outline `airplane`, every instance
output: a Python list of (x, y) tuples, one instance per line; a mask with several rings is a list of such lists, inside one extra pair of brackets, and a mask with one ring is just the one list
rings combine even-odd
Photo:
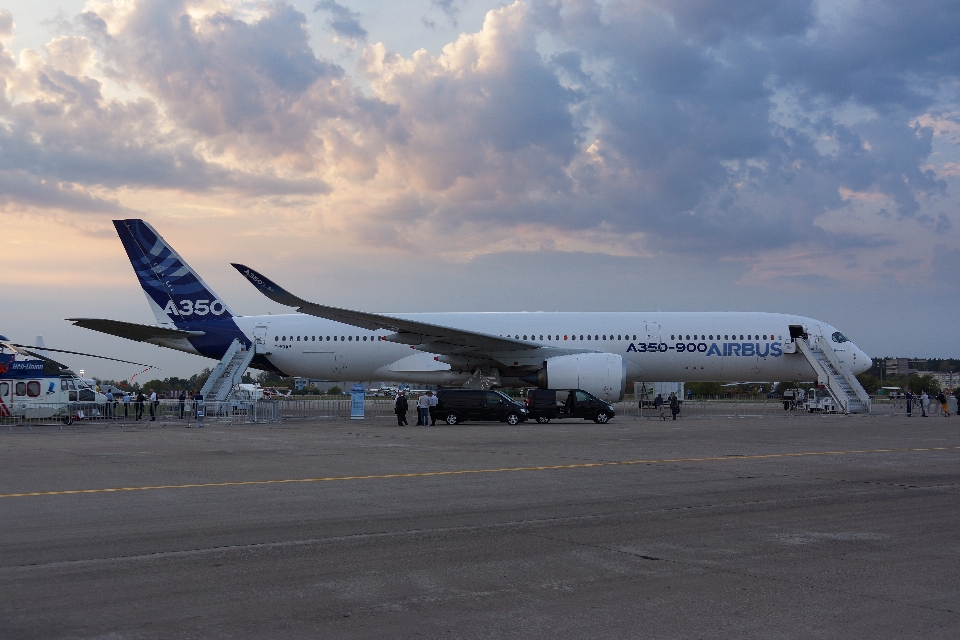
[(237, 315), (145, 220), (114, 220), (115, 227), (158, 324), (146, 325), (109, 319), (71, 318), (73, 325), (220, 360), (234, 340), (255, 351), (250, 366), (288, 376), (333, 380), (375, 380), (478, 388), (533, 386), (544, 388), (580, 388), (608, 401), (622, 400), (628, 382), (656, 380), (710, 381), (769, 380), (817, 380), (816, 372), (794, 343), (797, 338), (826, 338), (839, 360), (855, 374), (868, 370), (873, 363), (867, 354), (829, 323), (798, 315), (752, 312), (549, 312), (369, 313), (314, 303), (294, 295), (254, 269), (241, 264), (232, 265), (268, 299), (296, 309), (296, 313), (252, 316)]

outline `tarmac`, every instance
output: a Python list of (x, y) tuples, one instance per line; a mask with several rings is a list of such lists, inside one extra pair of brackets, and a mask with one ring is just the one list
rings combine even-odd
[(298, 422), (185, 429), (181, 423), (0, 430), (0, 638), (731, 638), (960, 638), (960, 417), (826, 416), (800, 414), (792, 417), (660, 421), (618, 417), (605, 426), (581, 421), (510, 426), (491, 423), (398, 428), (387, 420)]

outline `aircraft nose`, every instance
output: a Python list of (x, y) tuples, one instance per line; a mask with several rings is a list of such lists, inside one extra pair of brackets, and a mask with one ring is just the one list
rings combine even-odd
[(857, 346), (858, 355), (859, 357), (857, 358), (859, 371), (855, 372), (859, 374), (867, 371), (872, 368), (873, 362), (871, 358), (861, 349)]

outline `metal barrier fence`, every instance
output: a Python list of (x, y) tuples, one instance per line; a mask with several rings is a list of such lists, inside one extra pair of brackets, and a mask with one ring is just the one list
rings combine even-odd
[[(231, 424), (246, 424), (292, 420), (347, 419), (351, 414), (351, 401), (346, 398), (313, 400), (293, 399), (250, 401), (231, 401), (204, 404), (204, 423)], [(44, 426), (126, 425), (137, 422), (137, 403), (50, 403), (34, 404), (27, 408), (15, 409), (13, 415), (0, 418), (0, 425), (10, 428)], [(784, 410), (782, 400), (755, 396), (727, 397), (716, 396), (687, 398), (681, 402), (680, 419), (703, 419), (729, 417), (793, 418), (808, 414), (804, 411)], [(149, 402), (143, 404), (140, 422), (154, 420), (167, 424), (172, 423), (197, 424), (195, 402), (187, 401), (182, 418), (177, 400), (160, 400), (151, 417)], [(646, 401), (642, 407), (634, 400), (627, 399), (613, 405), (619, 418), (657, 419), (660, 412)], [(368, 398), (365, 402), (365, 419), (395, 419), (393, 399), (387, 398)], [(906, 401), (877, 395), (872, 400), (872, 415), (906, 415)], [(930, 413), (937, 416), (940, 412), (939, 404), (934, 401), (930, 406)], [(669, 406), (665, 404), (663, 411), (667, 420), (672, 418)], [(914, 403), (913, 411), (916, 416), (921, 414), (920, 403)], [(415, 407), (408, 410), (408, 419), (416, 416)], [(955, 404), (950, 403), (951, 412), (956, 413)]]
[[(184, 405), (182, 417), (179, 403), (175, 400), (161, 400), (153, 408), (148, 401), (139, 406), (137, 402), (93, 403), (32, 403), (27, 406), (15, 406), (10, 408), (10, 415), (0, 417), (0, 425), (5, 426), (10, 430), (16, 425), (31, 428), (35, 426), (71, 426), (98, 425), (108, 426), (112, 424), (123, 425), (132, 423), (158, 421), (163, 423), (182, 422), (186, 424), (197, 423), (196, 403), (189, 401)], [(279, 403), (272, 401), (233, 401), (203, 403), (204, 423), (221, 423), (238, 424), (277, 421), (281, 419)]]

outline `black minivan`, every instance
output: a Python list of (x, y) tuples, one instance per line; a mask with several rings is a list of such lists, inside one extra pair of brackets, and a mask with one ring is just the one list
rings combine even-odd
[(526, 421), (528, 414), (527, 409), (501, 392), (488, 390), (454, 389), (441, 389), (437, 391), (438, 403), (434, 411), (437, 418), (443, 420), (450, 426), (468, 420), (478, 420), (501, 421), (513, 425)]
[(551, 419), (562, 418), (581, 418), (585, 420), (592, 420), (599, 424), (604, 424), (616, 415), (613, 406), (585, 391), (578, 389), (555, 390), (551, 389), (528, 389), (526, 402), (530, 417), (540, 423), (548, 423)]

